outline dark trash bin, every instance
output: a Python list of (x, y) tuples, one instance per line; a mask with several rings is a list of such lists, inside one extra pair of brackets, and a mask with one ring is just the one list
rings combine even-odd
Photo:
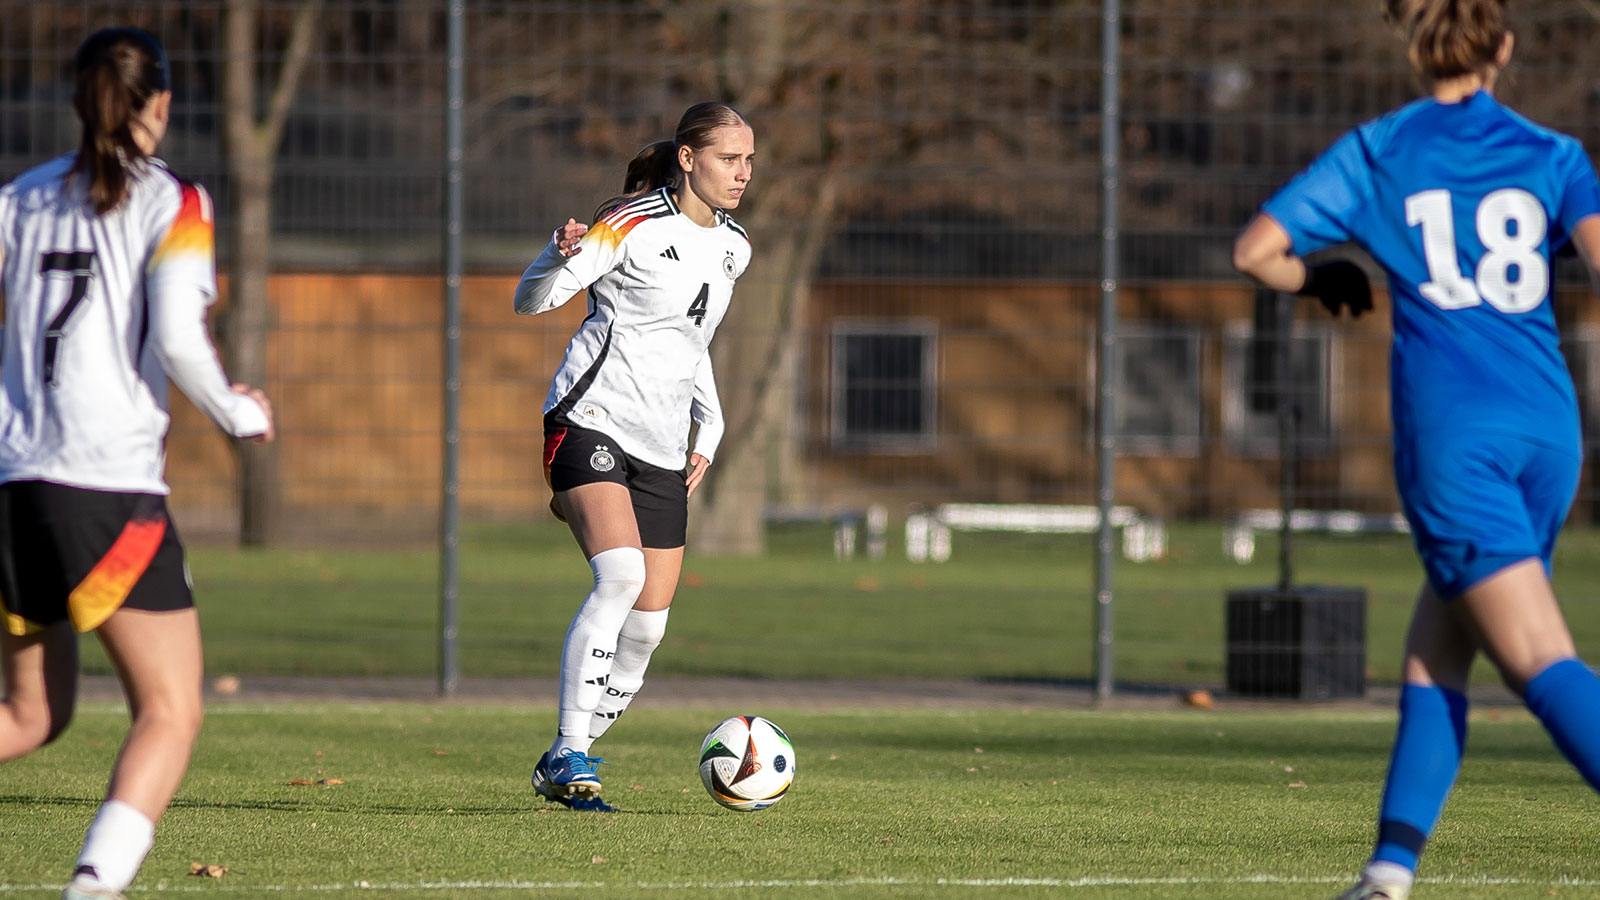
[(1240, 697), (1269, 697), (1320, 700), (1365, 696), (1365, 631), (1366, 593), (1360, 588), (1308, 586), (1289, 589), (1271, 588), (1240, 589), (1228, 592), (1226, 602), (1226, 686), (1229, 693)]

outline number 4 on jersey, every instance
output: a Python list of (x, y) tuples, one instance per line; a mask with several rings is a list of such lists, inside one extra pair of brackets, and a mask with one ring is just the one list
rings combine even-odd
[(703, 327), (703, 321), (708, 312), (709, 284), (703, 284), (699, 292), (687, 311), (687, 315), (695, 320), (696, 327)]
[(43, 351), (43, 379), (46, 387), (56, 387), (55, 367), (60, 347), (68, 321), (87, 295), (90, 280), (93, 276), (94, 254), (90, 251), (58, 251), (42, 253), (39, 273), (42, 279), (54, 272), (63, 272), (71, 275), (71, 286), (68, 300), (47, 325)]

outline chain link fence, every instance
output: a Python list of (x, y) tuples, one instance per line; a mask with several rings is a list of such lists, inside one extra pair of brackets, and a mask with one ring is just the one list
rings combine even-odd
[[(737, 218), (752, 233), (756, 257), (715, 346), (730, 435), (694, 513), (693, 551), (754, 553), (794, 527), (864, 554), (885, 522), (890, 554), (943, 552), (923, 527), (969, 515), (1068, 529), (1094, 497), (1095, 354), (1099, 287), (1100, 4), (1075, 0), (755, 0), (746, 3), (626, 0), (478, 0), (467, 5), (461, 508), (469, 523), (488, 529), (540, 521), (547, 496), (540, 469), (539, 406), (583, 303), (531, 320), (511, 316), (510, 288), (559, 222), (588, 219), (638, 146), (670, 135), (681, 109), (703, 98), (731, 101), (753, 121), (759, 143), (755, 185)], [(323, 0), (301, 55), (292, 36), (306, 2), (262, 1), (252, 41), (230, 45), (229, 3), (69, 2), (9, 3), (0, 19), (0, 178), (74, 147), (70, 54), (89, 30), (114, 23), (148, 27), (169, 48), (176, 96), (165, 157), (215, 195), (224, 227), (238, 207), (239, 164), (224, 151), (230, 115), (267, 121), (285, 69), (299, 71), (272, 160), (267, 390), (280, 400), (276, 537), (283, 542), (423, 546), (436, 532), (440, 486), (446, 4), (427, 0)], [(1343, 131), (1416, 96), (1401, 44), (1372, 10), (1295, 0), (1274, 4), (1125, 0), (1123, 14), (1117, 496), (1126, 520), (1216, 548), (1229, 526), (1279, 503), (1278, 414), (1295, 416), (1297, 507), (1352, 511), (1380, 523), (1397, 508), (1389, 469), (1385, 316), (1336, 322), (1304, 309), (1294, 318), (1290, 372), (1277, 371), (1278, 306), (1231, 272), (1230, 240), (1264, 198)], [(1528, 0), (1514, 6), (1518, 58), (1502, 95), (1532, 118), (1600, 147), (1600, 8), (1585, 0)], [(191, 409), (179, 409), (169, 448), (175, 508), (191, 534), (228, 539), (240, 517), (235, 458)], [(1564, 266), (1561, 316), (1586, 412), (1600, 402), (1600, 334), (1581, 272)], [(1214, 586), (1182, 587), (1181, 560), (1168, 555), (1166, 581), (1129, 589), (1145, 601), (1216, 605)], [(1129, 623), (1128, 659), (1158, 659), (1177, 637)], [(253, 110), (228, 102), (229, 66), (244, 61), (259, 81)], [(1136, 678), (1206, 678), (1215, 667), (1134, 663)], [(1086, 639), (1041, 674), (1077, 678), (1089, 670)], [(1051, 604), (1076, 608), (1089, 593), (1053, 584)], [(1575, 517), (1589, 522), (1599, 498), (1586, 478)], [(1133, 557), (1160, 555), (1145, 530), (1127, 547)], [(1046, 552), (1088, 560), (1088, 538)], [(225, 280), (241, 248), (219, 242)], [(1227, 557), (1251, 558), (1235, 540)]]

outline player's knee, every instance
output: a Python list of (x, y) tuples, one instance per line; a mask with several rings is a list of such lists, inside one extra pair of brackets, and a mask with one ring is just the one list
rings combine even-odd
[(63, 708), (52, 708), (46, 703), (20, 705), (13, 702), (8, 704), (11, 708), (11, 725), (20, 738), (19, 743), (28, 748), (37, 749), (53, 742), (63, 734), (71, 723), (73, 711), (70, 705)]
[(621, 547), (601, 552), (589, 560), (594, 574), (594, 593), (609, 600), (627, 600), (630, 607), (644, 587), (646, 574), (644, 557), (641, 549), (630, 547)]
[(203, 703), (197, 690), (192, 696), (187, 694), (162, 698), (156, 701), (140, 703), (135, 718), (135, 724), (157, 728), (174, 735), (191, 739), (198, 734), (204, 719)]

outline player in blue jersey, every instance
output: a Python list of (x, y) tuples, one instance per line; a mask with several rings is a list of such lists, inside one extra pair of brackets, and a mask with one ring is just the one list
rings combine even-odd
[(1591, 786), (1600, 785), (1600, 681), (1580, 660), (1548, 579), (1553, 546), (1578, 484), (1582, 447), (1574, 387), (1561, 355), (1551, 302), (1551, 254), (1570, 240), (1591, 270), (1600, 265), (1600, 181), (1577, 140), (1530, 123), (1496, 101), (1491, 91), (1512, 53), (1504, 0), (1387, 0), (1385, 12), (1408, 38), (1409, 57), (1430, 95), (1350, 132), (1266, 203), (1235, 244), (1235, 266), (1268, 288), (1316, 296), (1334, 313), (1347, 307), (1357, 316), (1372, 305), (1361, 269), (1345, 260), (1307, 266), (1303, 255), (1331, 245), (1354, 241), (1388, 272), (1393, 306), (1391, 389), (1396, 484), (1427, 575), (1407, 637), (1398, 731), (1381, 804), (1377, 847), (1361, 878), (1340, 900), (1404, 900), (1411, 893), (1417, 861), (1455, 779), (1465, 742), (1467, 673), (1478, 650), (1484, 652)]

